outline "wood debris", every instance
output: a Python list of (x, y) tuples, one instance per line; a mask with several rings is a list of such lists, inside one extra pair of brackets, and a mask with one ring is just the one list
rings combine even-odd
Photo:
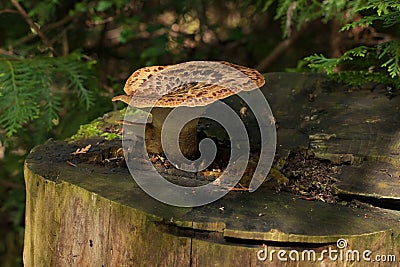
[(78, 148), (76, 151), (71, 153), (73, 155), (82, 154), (86, 153), (90, 150), (91, 146), (90, 144), (82, 148)]

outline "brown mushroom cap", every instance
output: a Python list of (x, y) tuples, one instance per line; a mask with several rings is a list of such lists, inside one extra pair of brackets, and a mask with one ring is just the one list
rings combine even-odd
[[(124, 102), (130, 104), (133, 94), (135, 96), (133, 106), (140, 108), (149, 107), (175, 107), (180, 105), (189, 106), (204, 106), (210, 104), (216, 100), (223, 99), (234, 94), (238, 93), (238, 90), (232, 90), (220, 84), (227, 80), (231, 81), (236, 78), (216, 72), (210, 74), (215, 76), (215, 79), (219, 81), (218, 83), (194, 82), (187, 83), (171, 89), (165, 94), (161, 93), (155, 88), (154, 92), (149, 92), (136, 94), (143, 84), (150, 79), (151, 76), (160, 71), (171, 69), (170, 67), (175, 65), (169, 65), (165, 66), (154, 66), (142, 68), (134, 72), (128, 79), (124, 88), (126, 95), (115, 96), (112, 100), (114, 101), (119, 100)], [(249, 91), (260, 87), (265, 84), (265, 79), (257, 70), (230, 63), (225, 61), (217, 62), (226, 65), (239, 71), (247, 77), (248, 81), (254, 85), (250, 87), (245, 86), (239, 90)], [(182, 69), (183, 75), (190, 75), (191, 70), (186, 70)]]
[(171, 65), (168, 65), (164, 66), (150, 66), (141, 68), (135, 71), (128, 79), (125, 84), (124, 89), (126, 95), (133, 95), (140, 87), (145, 82), (150, 79), (150, 78), (153, 74), (165, 69)]

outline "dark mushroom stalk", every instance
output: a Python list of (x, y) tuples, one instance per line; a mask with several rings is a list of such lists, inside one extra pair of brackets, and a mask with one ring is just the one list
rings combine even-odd
[[(161, 136), (164, 123), (165, 120), (173, 108), (169, 107), (153, 107), (150, 112), (152, 118), (152, 122), (146, 125), (145, 135), (146, 149), (148, 153), (153, 154), (160, 154), (163, 152), (161, 140)], [(198, 148), (197, 145), (197, 127), (199, 118), (195, 118), (184, 125), (179, 135), (179, 146), (182, 153), (185, 157), (190, 158), (195, 154)], [(126, 95), (121, 95), (113, 98), (113, 101), (122, 101), (129, 105), (131, 97)], [(171, 136), (171, 133), (166, 132), (165, 136)]]
[[(146, 141), (146, 148), (149, 153), (159, 154), (163, 152), (161, 140), (161, 131), (162, 131), (164, 122), (168, 115), (172, 110), (172, 108), (162, 107), (154, 107), (151, 111), (152, 119), (152, 123), (146, 126), (146, 133), (145, 137)], [(195, 118), (184, 125), (179, 135), (179, 146), (182, 153), (185, 157), (190, 158), (195, 154), (198, 148), (197, 145), (197, 127), (199, 119)], [(165, 136), (171, 136), (167, 131)]]

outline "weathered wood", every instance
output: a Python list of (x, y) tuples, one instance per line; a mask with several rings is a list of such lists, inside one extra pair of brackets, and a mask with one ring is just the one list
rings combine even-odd
[[(364, 205), (360, 208), (303, 200), (292, 194), (283, 192), (276, 193), (263, 186), (254, 193), (232, 191), (223, 198), (208, 205), (192, 209), (174, 207), (158, 202), (143, 192), (134, 182), (126, 168), (120, 167), (110, 168), (88, 163), (80, 163), (75, 167), (67, 164), (72, 152), (88, 143), (93, 143), (93, 149), (102, 150), (108, 143), (99, 143), (96, 139), (74, 144), (53, 140), (34, 149), (25, 162), (25, 176), (27, 195), (24, 259), (25, 266), (262, 266), (271, 263), (275, 266), (303, 266), (301, 261), (279, 261), (275, 252), (273, 260), (259, 261), (256, 253), (266, 245), (269, 252), (273, 249), (300, 253), (305, 250), (316, 250), (317, 260), (324, 249), (336, 249), (345, 253), (350, 250), (371, 250), (374, 255), (395, 255), (400, 260), (400, 212)], [(319, 76), (295, 74), (270, 74), (265, 77), (270, 85), (263, 89), (278, 120), (278, 155), (285, 156), (293, 147), (313, 145), (314, 152), (332, 159), (347, 160), (346, 155), (353, 165), (342, 167), (355, 180), (342, 179), (338, 186), (352, 193), (357, 193), (356, 187), (361, 188), (361, 193), (367, 195), (372, 192), (388, 198), (397, 198), (400, 191), (394, 179), (389, 181), (372, 171), (365, 174), (372, 176), (373, 184), (360, 180), (359, 175), (366, 164), (373, 164), (371, 170), (385, 169), (392, 174), (399, 170), (396, 165), (382, 167), (374, 164), (390, 164), (377, 156), (373, 162), (364, 147), (370, 144), (373, 149), (376, 145), (389, 144), (396, 139), (396, 135), (373, 128), (379, 135), (388, 137), (384, 139), (360, 133), (346, 124), (348, 119), (340, 101), (324, 99), (324, 95), (358, 94), (357, 92), (347, 92), (345, 87), (336, 87), (335, 92), (327, 91), (327, 81)], [(365, 261), (356, 262), (332, 261), (325, 253), (323, 259), (314, 261), (315, 266), (363, 265)], [(354, 151), (347, 143), (352, 137), (367, 142), (356, 146)], [(338, 249), (335, 242), (341, 238), (348, 242), (346, 248)], [(390, 153), (376, 149), (385, 159), (390, 157)], [(377, 189), (379, 182), (384, 183), (387, 191)], [(315, 100), (311, 103), (307, 94), (315, 94)], [(330, 118), (335, 118), (336, 126), (330, 126)], [(397, 127), (396, 119), (387, 119), (392, 123)], [(358, 96), (354, 95), (351, 101), (357, 102)], [(308, 260), (304, 265), (313, 265)], [(389, 105), (383, 98), (382, 104)], [(397, 118), (394, 114), (384, 114)]]
[[(254, 193), (232, 192), (222, 199), (209, 205), (193, 209), (172, 207), (158, 202), (141, 191), (126, 171), (122, 169), (113, 171), (87, 164), (81, 164), (77, 167), (71, 167), (65, 163), (63, 156), (53, 157), (53, 162), (42, 162), (42, 156), (45, 151), (74, 151), (74, 147), (61, 142), (48, 142), (46, 145), (36, 148), (26, 162), (25, 173), (27, 189), (27, 204), (24, 261), (27, 266), (188, 266), (200, 266), (221, 265), (240, 266), (244, 264), (257, 265), (263, 263), (257, 260), (257, 252), (265, 242), (272, 249), (300, 250), (311, 247), (321, 250), (330, 246), (334, 249), (336, 240), (344, 237), (350, 245), (345, 249), (370, 249), (376, 253), (396, 254), (399, 250), (400, 213), (376, 208), (355, 209), (338, 205), (328, 205), (321, 202), (304, 201), (286, 193), (275, 194), (263, 187)], [(336, 265), (325, 258), (326, 266)]]
[(45, 179), (26, 168), (27, 186), (26, 230), (25, 234), (24, 261), (25, 266), (168, 266), (188, 266), (190, 261), (190, 239), (171, 235), (161, 232), (157, 228), (157, 224), (160, 219), (133, 208), (105, 198), (95, 193), (83, 189), (83, 188), (61, 180), (56, 182)]

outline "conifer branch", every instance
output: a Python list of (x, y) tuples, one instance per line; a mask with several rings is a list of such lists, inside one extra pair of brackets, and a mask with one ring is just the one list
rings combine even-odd
[(29, 25), (36, 33), (42, 40), (45, 45), (52, 51), (54, 55), (58, 56), (59, 55), (52, 46), (50, 42), (40, 29), (33, 21), (29, 16), (21, 5), (15, 0), (10, 0), (11, 2), (25, 20)]
[[(15, 134), (27, 123), (37, 119), (48, 130), (58, 122), (58, 113), (61, 109), (62, 103), (61, 99), (71, 96), (70, 92), (74, 92), (80, 103), (88, 109), (94, 103), (93, 94), (88, 88), (87, 76), (89, 76), (87, 66), (77, 55), (65, 57), (24, 59), (18, 60), (0, 60), (0, 127), (5, 130), (7, 136), (11, 136)], [(65, 86), (72, 90), (59, 90)]]

